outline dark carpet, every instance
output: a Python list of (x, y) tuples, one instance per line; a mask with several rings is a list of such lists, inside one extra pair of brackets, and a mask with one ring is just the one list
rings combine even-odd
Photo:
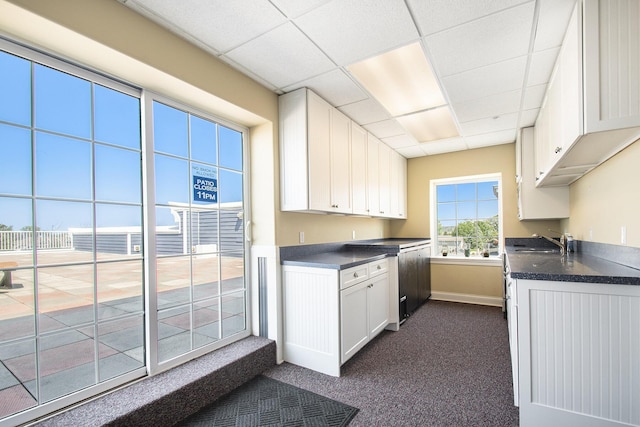
[(500, 308), (438, 301), (429, 301), (403, 324), (398, 332), (384, 331), (342, 367), (342, 377), (335, 378), (287, 363), (268, 369), (264, 375), (334, 399), (360, 409), (349, 426), (517, 426), (519, 422), (518, 408), (513, 405), (513, 396), (507, 325)]
[(235, 426), (239, 427), (260, 426), (347, 426), (359, 410), (358, 409), (322, 396), (264, 376), (258, 376), (214, 403), (198, 412), (177, 425), (181, 427), (210, 426)]

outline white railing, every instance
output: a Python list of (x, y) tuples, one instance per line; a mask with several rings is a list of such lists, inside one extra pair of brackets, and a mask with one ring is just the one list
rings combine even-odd
[[(8, 251), (33, 250), (33, 231), (0, 231), (0, 251)], [(73, 248), (73, 240), (71, 234), (66, 231), (36, 231), (36, 249), (69, 249)]]

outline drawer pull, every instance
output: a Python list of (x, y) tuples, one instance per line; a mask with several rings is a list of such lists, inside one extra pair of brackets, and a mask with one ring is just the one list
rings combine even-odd
[(353, 277), (354, 275), (354, 279), (355, 278), (359, 277), (357, 272), (354, 272)]
[(377, 267), (378, 270), (381, 270), (382, 268), (379, 264)]

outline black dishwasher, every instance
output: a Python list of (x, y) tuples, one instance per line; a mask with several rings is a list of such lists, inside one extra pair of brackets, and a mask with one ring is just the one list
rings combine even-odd
[(400, 324), (426, 301), (431, 295), (430, 264), (431, 249), (430, 245), (420, 245), (399, 250), (398, 256), (398, 279), (400, 303), (399, 312)]

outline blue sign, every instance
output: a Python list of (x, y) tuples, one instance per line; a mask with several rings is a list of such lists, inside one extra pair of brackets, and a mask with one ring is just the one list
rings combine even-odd
[(218, 199), (217, 179), (213, 178), (206, 177), (193, 175), (193, 202), (217, 203)]

